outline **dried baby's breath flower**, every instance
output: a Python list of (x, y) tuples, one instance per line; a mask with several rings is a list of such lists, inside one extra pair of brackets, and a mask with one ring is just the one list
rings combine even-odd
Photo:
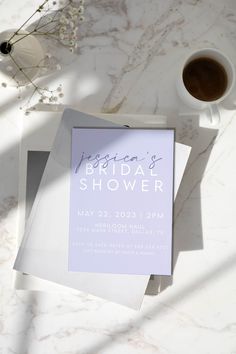
[(66, 19), (65, 15), (62, 15), (59, 20), (59, 21), (61, 24), (65, 24), (66, 23)]
[(46, 53), (45, 56), (48, 60), (49, 59), (52, 57), (52, 54), (50, 53)]
[(64, 26), (60, 27), (59, 32), (61, 33), (65, 33), (66, 32), (66, 28), (67, 27)]
[(78, 10), (79, 15), (80, 14), (83, 14), (84, 12), (84, 7), (82, 6), (80, 6)]
[(69, 24), (71, 28), (74, 28), (75, 27), (75, 23), (73, 21), (69, 21)]
[[(56, 40), (64, 46), (67, 47), (70, 52), (73, 53), (77, 47), (78, 33), (79, 32), (78, 23), (84, 20), (84, 0), (42, 0), (43, 2), (20, 28), (16, 30), (9, 40), (13, 44), (32, 34), (32, 35), (43, 36), (51, 40)], [(21, 90), (21, 84), (17, 78), (17, 73), (21, 72), (21, 75), (25, 76), (26, 82), (24, 89), (30, 96), (27, 103), (28, 104), (34, 95), (38, 95), (37, 100), (41, 103), (54, 103), (64, 96), (60, 85), (56, 90), (51, 90), (47, 87), (42, 87), (33, 81), (27, 74), (29, 69), (33, 69), (34, 67), (23, 67), (18, 63), (17, 58), (12, 57), (14, 65), (9, 65), (5, 68), (8, 72), (12, 72), (12, 77), (16, 82), (18, 90)], [(61, 70), (61, 65), (55, 63), (55, 59), (51, 53), (46, 53), (43, 59), (35, 67), (36, 70), (40, 69), (40, 74), (46, 74), (51, 69)], [(31, 21), (34, 23), (28, 33), (20, 38), (16, 38), (16, 35), (23, 26), (27, 26), (34, 16), (38, 16), (39, 20)], [(0, 85), (5, 88), (7, 87), (7, 83), (3, 81)], [(27, 109), (26, 116), (30, 113)], [(19, 94), (18, 99), (23, 98)], [(59, 4), (59, 8), (54, 7)]]

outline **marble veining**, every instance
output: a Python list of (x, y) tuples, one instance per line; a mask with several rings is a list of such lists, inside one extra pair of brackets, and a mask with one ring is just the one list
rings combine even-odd
[[(40, 80), (51, 85), (62, 84), (64, 96), (58, 108), (69, 105), (87, 112), (118, 112), (144, 114), (166, 113), (170, 119), (170, 124), (176, 126), (177, 140), (192, 146), (192, 153), (175, 203), (174, 264), (174, 277), (153, 277), (149, 284), (142, 308), (139, 312), (79, 292), (51, 293), (16, 291), (12, 288), (12, 267), (16, 251), (17, 219), (18, 165), (20, 130), (20, 120), (23, 115), (15, 90), (0, 87), (1, 104), (0, 109), (0, 338), (0, 354), (163, 354), (236, 354), (236, 289), (235, 280), (236, 262), (235, 219), (236, 179), (236, 151), (235, 147), (236, 125), (235, 91), (220, 107), (222, 120), (220, 125), (215, 127), (208, 124), (208, 112), (193, 112), (181, 103), (176, 93), (175, 82), (178, 68), (183, 57), (192, 50), (203, 47), (215, 47), (224, 51), (236, 64), (236, 7), (235, 0), (168, 0), (164, 1), (156, 0), (86, 0), (85, 22), (80, 26), (78, 48), (75, 54), (70, 54), (51, 41), (43, 41), (44, 47), (62, 67), (62, 70)], [(0, 0), (0, 31), (19, 26), (42, 1), (28, 1)]]

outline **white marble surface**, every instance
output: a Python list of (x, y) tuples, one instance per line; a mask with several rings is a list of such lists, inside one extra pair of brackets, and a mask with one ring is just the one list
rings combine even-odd
[[(236, 165), (236, 113), (232, 103), (235, 98), (235, 92), (221, 107), (222, 122), (217, 131), (205, 126), (206, 112), (201, 112), (200, 127), (197, 115), (176, 118), (178, 140), (193, 145), (193, 153), (178, 196), (175, 209), (175, 266), (173, 279), (153, 279), (148, 290), (148, 294), (155, 294), (157, 283), (160, 289), (159, 295), (146, 295), (141, 311), (137, 312), (81, 293), (64, 293), (52, 294), (14, 291), (11, 287), (12, 281), (12, 266), (16, 251), (18, 156), (21, 113), (16, 91), (0, 87), (0, 281), (0, 354), (121, 354), (185, 353), (198, 354), (236, 354), (236, 348), (236, 240), (235, 236), (236, 222)], [(86, 19), (81, 28), (78, 53), (71, 55), (51, 42), (43, 43), (62, 66), (62, 70), (42, 79), (53, 85), (63, 84), (64, 99), (61, 103), (73, 106), (88, 112), (107, 112), (144, 113), (169, 112), (173, 118), (175, 112), (190, 113), (188, 108), (181, 104), (176, 94), (174, 83), (177, 66), (183, 56), (193, 49), (207, 46), (221, 48), (236, 64), (236, 0), (182, 0), (144, 0), (90, 0), (86, 6)], [(30, 1), (0, 0), (0, 30), (19, 26), (40, 1)]]

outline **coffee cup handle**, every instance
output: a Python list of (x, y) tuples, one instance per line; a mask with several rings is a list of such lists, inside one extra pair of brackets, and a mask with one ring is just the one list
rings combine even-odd
[(210, 116), (210, 120), (212, 125), (216, 125), (220, 124), (221, 118), (220, 111), (217, 105), (218, 104), (212, 104), (210, 105), (209, 106)]

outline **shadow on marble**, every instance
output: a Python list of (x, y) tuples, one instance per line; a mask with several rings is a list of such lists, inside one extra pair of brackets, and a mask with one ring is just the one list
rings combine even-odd
[[(201, 202), (201, 182), (204, 177), (205, 170), (211, 153), (218, 130), (209, 128), (200, 127), (199, 120), (199, 116), (195, 115), (185, 115), (177, 117), (178, 119), (173, 118), (173, 116), (168, 119), (168, 126), (174, 126), (176, 129), (176, 141), (192, 146), (192, 150), (175, 203), (174, 210), (174, 225), (173, 248), (173, 272), (179, 256), (180, 252), (195, 250), (199, 250), (203, 248), (203, 240)], [(156, 295), (172, 285), (174, 280), (174, 276), (158, 276), (152, 275), (148, 284), (146, 295)]]
[(235, 255), (233, 255), (226, 259), (213, 269), (205, 273), (205, 275), (197, 279), (195, 278), (178, 292), (174, 292), (168, 299), (168, 302), (165, 303), (159, 302), (152, 306), (148, 307), (148, 309), (143, 309), (142, 314), (137, 318), (130, 322), (130, 320), (126, 326), (123, 326), (121, 330), (111, 331), (108, 335), (108, 339), (106, 339), (94, 346), (87, 349), (85, 354), (94, 354), (101, 353), (106, 350), (110, 347), (114, 346), (114, 343), (119, 342), (125, 336), (129, 338), (133, 334), (137, 334), (141, 328), (144, 328), (145, 324), (149, 324), (159, 316), (159, 318), (165, 313), (167, 308), (175, 309), (179, 303), (181, 303), (186, 300), (193, 293), (198, 289), (209, 285), (212, 279), (215, 281), (226, 274), (228, 270), (232, 269), (235, 265), (236, 261), (235, 259)]
[[(14, 351), (9, 349), (9, 352), (13, 353), (20, 353), (18, 354), (28, 353), (29, 347), (31, 342), (32, 334), (34, 331), (34, 327), (33, 322), (37, 313), (37, 309), (38, 293), (34, 292), (27, 292), (17, 290), (15, 297), (17, 298), (17, 302), (21, 304), (21, 306), (15, 307), (15, 313), (13, 317), (14, 322), (12, 324), (15, 328), (17, 335), (14, 336), (14, 340), (12, 344), (14, 347)], [(0, 352), (1, 354), (1, 347)]]

